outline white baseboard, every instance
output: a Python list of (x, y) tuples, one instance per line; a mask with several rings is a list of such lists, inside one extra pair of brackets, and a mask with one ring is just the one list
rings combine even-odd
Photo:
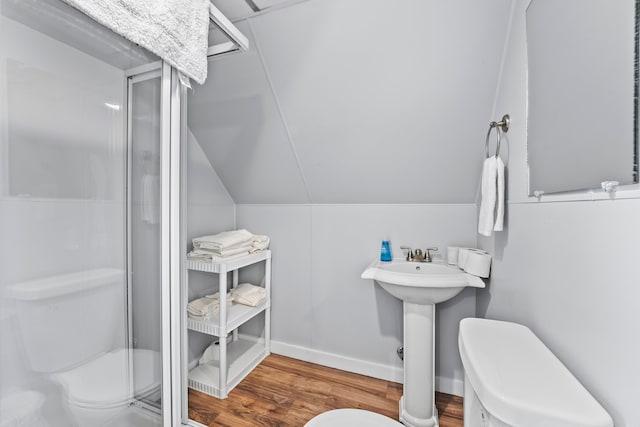
[[(376, 378), (399, 383), (403, 383), (403, 369), (399, 367), (390, 366), (340, 355), (300, 346), (271, 340), (271, 349), (272, 353), (278, 354), (313, 363)], [(435, 387), (437, 391), (459, 396), (463, 396), (463, 381), (455, 379), (437, 376), (435, 382)]]
[(462, 397), (464, 396), (463, 389), (464, 381), (459, 379), (450, 378), (448, 377), (436, 376), (435, 381), (435, 388), (437, 392), (445, 393)]

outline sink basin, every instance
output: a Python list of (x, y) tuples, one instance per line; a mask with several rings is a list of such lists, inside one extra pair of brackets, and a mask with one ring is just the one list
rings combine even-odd
[(424, 263), (411, 262), (402, 260), (394, 260), (390, 262), (375, 261), (362, 273), (361, 278), (374, 280), (392, 295), (406, 302), (417, 304), (436, 304), (452, 298), (462, 291), (466, 287), (472, 287), (483, 288), (486, 284), (479, 278), (466, 273), (455, 266), (448, 265), (442, 262)]
[(390, 262), (375, 261), (360, 275), (364, 279), (373, 279), (389, 293), (403, 301), (403, 320), (404, 374), (403, 395), (400, 400), (400, 421), (407, 427), (440, 427), (435, 400), (435, 390), (434, 386), (435, 374), (434, 334), (435, 328), (435, 304), (451, 299), (467, 287), (483, 288), (485, 285), (482, 279), (466, 273), (455, 266), (451, 266), (442, 262), (420, 263), (401, 260), (394, 260)]

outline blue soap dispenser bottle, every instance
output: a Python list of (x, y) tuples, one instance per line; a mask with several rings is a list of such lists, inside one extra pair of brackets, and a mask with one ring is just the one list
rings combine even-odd
[(384, 262), (388, 262), (392, 261), (392, 255), (391, 251), (390, 242), (388, 239), (382, 241), (380, 257), (380, 261)]

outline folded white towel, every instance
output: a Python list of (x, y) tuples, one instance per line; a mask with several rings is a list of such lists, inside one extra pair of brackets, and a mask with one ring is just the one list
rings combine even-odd
[(254, 245), (256, 243), (266, 243), (268, 244), (270, 239), (269, 238), (268, 236), (264, 235), (254, 235), (253, 238)]
[[(205, 296), (192, 301), (187, 305), (188, 317), (201, 320), (211, 320), (219, 315), (220, 306), (219, 293)], [(228, 293), (226, 302), (227, 306), (231, 306), (234, 298), (232, 294)]]
[(212, 262), (223, 262), (228, 261), (245, 256), (249, 254), (249, 248), (245, 248), (240, 252), (234, 254), (222, 256), (218, 255), (212, 251), (201, 249), (195, 249), (187, 254), (188, 259), (195, 261)]
[(266, 297), (266, 290), (262, 287), (253, 285), (249, 283), (242, 283), (233, 288), (231, 292), (235, 303), (246, 305), (254, 307), (260, 304)]
[(502, 161), (499, 157), (491, 156), (484, 161), (483, 168), (481, 188), (481, 193), (482, 199), (479, 213), (478, 228), (479, 234), (490, 237), (493, 231), (500, 231), (503, 227), (504, 205), (504, 165)]
[(154, 53), (200, 84), (204, 83), (207, 76), (207, 57), (209, 22), (209, 0), (98, 0), (63, 0), (108, 28)]
[(243, 246), (249, 244), (253, 241), (254, 235), (245, 229), (239, 229), (241, 230), (228, 231), (216, 234), (217, 235), (204, 236), (193, 239), (194, 248), (199, 249), (222, 250), (227, 249), (231, 249)]
[(251, 247), (253, 242), (252, 239), (248, 239), (231, 245), (222, 246), (214, 243), (203, 241), (194, 242), (194, 248), (200, 249), (204, 249), (212, 251), (218, 251), (229, 250), (246, 247)]
[(195, 254), (212, 255), (218, 257), (222, 257), (222, 258), (240, 254), (247, 254), (254, 248), (253, 245), (246, 245), (241, 247), (229, 249), (219, 250), (214, 250), (203, 248), (194, 249), (192, 252)]
[(264, 250), (268, 248), (270, 243), (270, 239), (268, 236), (262, 235), (255, 235), (253, 240), (252, 243), (252, 247), (250, 251), (252, 253), (258, 252)]

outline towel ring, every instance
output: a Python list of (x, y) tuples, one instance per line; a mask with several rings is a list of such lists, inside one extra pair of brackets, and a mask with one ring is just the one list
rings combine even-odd
[(490, 158), (489, 151), (489, 141), (491, 132), (495, 127), (497, 134), (497, 141), (496, 148), (495, 157), (499, 156), (500, 149), (501, 135), (501, 130), (506, 133), (509, 129), (510, 125), (510, 116), (506, 113), (499, 122), (494, 121), (490, 122), (489, 127), (486, 138), (485, 145), (485, 152), (486, 158)]
[(501, 133), (500, 129), (497, 127), (496, 122), (491, 122), (486, 136), (485, 147), (485, 152), (486, 158), (490, 158), (489, 151), (489, 142), (491, 133), (494, 128), (495, 128), (496, 132), (496, 146), (495, 157), (498, 157), (500, 150), (501, 137), (500, 133)]

